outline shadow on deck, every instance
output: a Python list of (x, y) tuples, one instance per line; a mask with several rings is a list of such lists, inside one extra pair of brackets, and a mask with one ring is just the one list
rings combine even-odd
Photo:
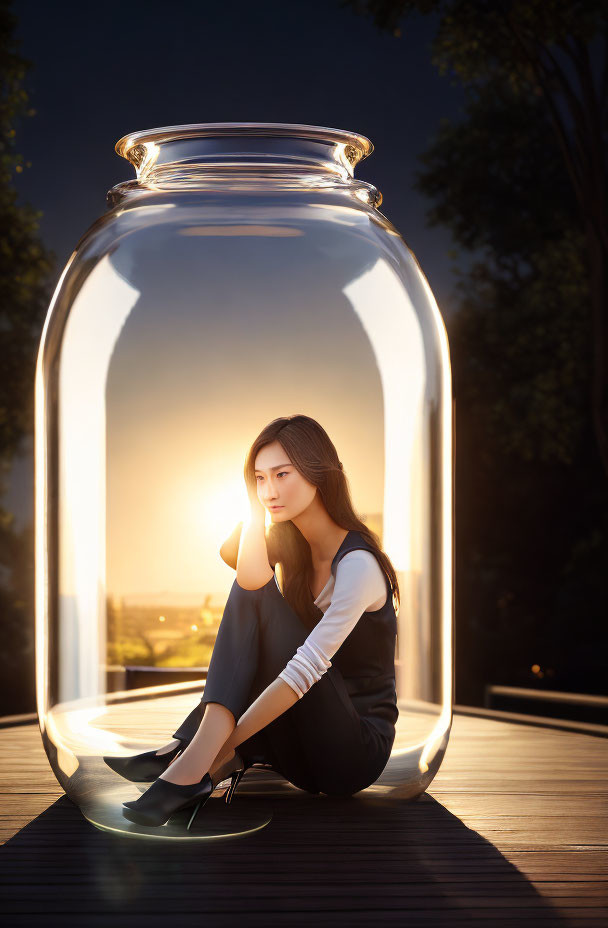
[[(2, 909), (9, 925), (106, 926), (112, 916), (119, 927), (158, 928), (170, 919), (173, 926), (324, 926), (444, 926), (457, 924), (574, 926), (607, 924), (608, 914), (606, 891), (606, 739), (456, 714), (445, 761), (428, 791), (413, 803), (362, 793), (348, 799), (314, 796), (292, 788), (272, 790), (272, 823), (249, 836), (200, 843), (135, 840), (98, 831), (63, 793), (47, 763), (37, 724), (0, 729), (2, 784)], [(231, 807), (234, 813), (256, 799), (254, 791), (239, 791)], [(247, 777), (273, 778), (267, 771), (249, 771)]]

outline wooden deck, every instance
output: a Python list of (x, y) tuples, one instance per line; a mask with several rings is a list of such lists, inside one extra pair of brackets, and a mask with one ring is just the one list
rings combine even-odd
[(271, 825), (246, 838), (204, 843), (139, 841), (98, 831), (60, 789), (46, 758), (37, 723), (0, 728), (0, 813), (2, 911), (7, 925), (149, 928), (171, 927), (240, 928), (304, 926), (407, 926), (490, 925), (502, 928), (527, 925), (574, 926), (608, 925), (607, 858), (608, 738), (456, 713), (445, 761), (427, 793), (412, 803), (364, 795), (341, 800), (292, 791), (273, 799)]

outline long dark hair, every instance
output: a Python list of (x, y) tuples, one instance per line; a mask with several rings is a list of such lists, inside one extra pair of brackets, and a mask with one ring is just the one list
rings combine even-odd
[[(307, 481), (317, 487), (329, 515), (342, 529), (358, 531), (373, 548), (389, 580), (395, 606), (398, 608), (400, 594), (396, 573), (388, 557), (382, 550), (378, 536), (354, 512), (348, 481), (335, 447), (326, 432), (317, 421), (305, 415), (297, 414), (272, 420), (258, 435), (249, 449), (244, 466), (244, 476), (248, 488), (254, 495), (257, 491), (255, 471), (255, 460), (261, 448), (275, 441), (280, 443), (294, 466)], [(304, 622), (312, 628), (319, 620), (320, 612), (313, 602), (308, 587), (308, 576), (312, 567), (312, 557), (309, 544), (294, 523), (290, 521), (270, 524), (266, 534), (269, 557), (272, 563), (278, 563), (281, 569), (283, 594)]]

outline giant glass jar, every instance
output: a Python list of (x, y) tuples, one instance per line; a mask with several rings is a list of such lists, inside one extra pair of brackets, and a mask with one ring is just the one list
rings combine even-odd
[(395, 663), (400, 716), (392, 756), (380, 779), (356, 797), (397, 803), (420, 796), (435, 776), (445, 752), (451, 724), (453, 677), (452, 582), (452, 393), (448, 343), (442, 318), (425, 277), (401, 235), (379, 209), (382, 194), (370, 184), (354, 178), (354, 167), (374, 150), (369, 140), (350, 131), (293, 124), (222, 123), (174, 126), (133, 133), (117, 142), (116, 151), (133, 165), (137, 177), (110, 189), (107, 210), (80, 239), (59, 280), (44, 326), (36, 375), (36, 641), (38, 713), (45, 750), (60, 784), (90, 822), (105, 830), (195, 839), (259, 829), (272, 818), (273, 801), (288, 801), (298, 790), (262, 771), (244, 779), (237, 801), (200, 816), (193, 830), (172, 822), (157, 830), (138, 827), (121, 816), (121, 803), (147, 788), (118, 778), (102, 761), (103, 754), (132, 754), (160, 747), (199, 700), (216, 632), (235, 573), (219, 556), (219, 548), (248, 508), (242, 468), (247, 449), (263, 426), (276, 417), (304, 412), (322, 424), (340, 453), (357, 513), (375, 531), (397, 572), (401, 593)]

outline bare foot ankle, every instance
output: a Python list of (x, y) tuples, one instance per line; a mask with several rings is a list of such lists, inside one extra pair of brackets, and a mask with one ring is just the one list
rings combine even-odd
[(156, 755), (161, 755), (166, 753), (178, 746), (181, 742), (177, 739), (173, 739), (173, 740), (156, 751)]
[(235, 757), (235, 749), (233, 749), (226, 753), (221, 757), (216, 757), (216, 758), (211, 767), (209, 772), (213, 776), (217, 770)]
[(189, 758), (184, 755), (180, 754), (157, 779), (163, 779), (175, 784), (184, 785), (190, 785), (201, 781), (206, 771), (204, 771), (192, 756)]

